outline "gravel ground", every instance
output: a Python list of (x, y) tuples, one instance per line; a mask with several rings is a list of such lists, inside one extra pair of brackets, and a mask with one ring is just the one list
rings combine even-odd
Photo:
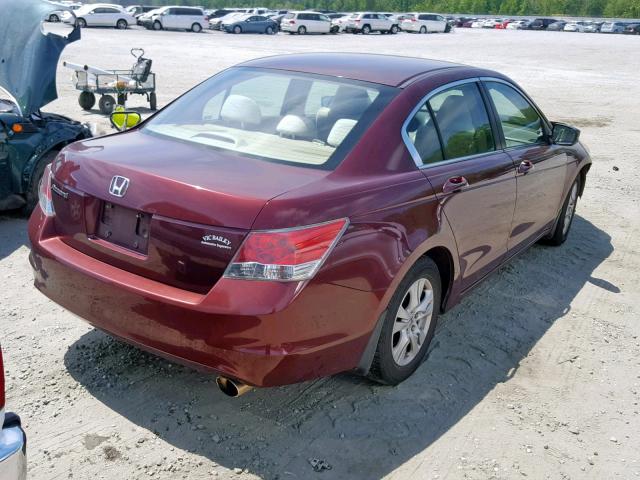
[[(128, 48), (143, 47), (155, 63), (160, 106), (219, 70), (246, 59), (280, 53), (312, 51), (357, 51), (432, 57), (498, 69), (520, 82), (552, 119), (568, 121), (579, 127), (595, 161), (568, 242), (560, 248), (534, 247), (502, 269), (461, 304), (443, 316), (426, 362), (410, 380), (395, 388), (379, 386), (347, 374), (287, 387), (254, 391), (238, 399), (228, 399), (216, 389), (213, 377), (173, 364), (112, 340), (46, 299), (33, 288), (24, 218), (0, 216), (0, 313), (8, 388), (8, 408), (22, 414), (29, 439), (30, 479), (246, 478), (401, 479), (445, 478), (626, 479), (640, 477), (640, 326), (637, 321), (640, 310), (640, 179), (637, 166), (640, 143), (639, 38), (629, 36), (540, 32), (461, 30), (449, 35), (236, 36), (210, 32), (200, 34), (92, 29), (65, 51), (63, 59), (110, 68), (127, 68), (132, 62)], [(46, 109), (108, 126), (103, 116), (81, 111), (69, 79), (70, 71), (59, 67), (59, 99)], [(129, 106), (142, 107), (145, 101), (136, 97)]]

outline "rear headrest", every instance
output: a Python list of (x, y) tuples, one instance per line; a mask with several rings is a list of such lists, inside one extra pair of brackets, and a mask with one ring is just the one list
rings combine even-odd
[(282, 118), (275, 129), (279, 134), (296, 138), (309, 138), (313, 139), (315, 136), (315, 129), (311, 121), (296, 115), (289, 114)]
[(338, 119), (335, 123), (330, 132), (327, 139), (327, 143), (331, 146), (336, 147), (340, 145), (344, 139), (350, 132), (355, 125), (356, 125), (357, 121), (352, 119)]
[(243, 126), (258, 126), (262, 121), (261, 112), (258, 103), (251, 98), (239, 95), (229, 95), (223, 105), (220, 112), (220, 117), (224, 120), (239, 123)]
[(332, 118), (347, 118), (358, 119), (362, 114), (370, 105), (371, 101), (365, 89), (357, 87), (345, 86), (340, 86), (336, 92), (336, 94), (332, 101), (330, 106)]

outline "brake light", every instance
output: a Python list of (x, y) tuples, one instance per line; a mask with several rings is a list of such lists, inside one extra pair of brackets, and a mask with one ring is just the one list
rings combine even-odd
[(349, 222), (347, 218), (320, 224), (283, 230), (252, 232), (248, 235), (225, 272), (225, 277), (230, 278), (256, 280), (285, 281), (299, 281), (311, 279), (319, 269), (346, 229)]
[(354, 22), (356, 23), (360, 23), (361, 20), (359, 19), (355, 19)]
[(289, 20), (289, 24), (295, 24), (296, 23), (295, 20)]
[(418, 20), (415, 18), (411, 18), (411, 20), (410, 18), (411, 22), (415, 22)]
[(52, 195), (51, 182), (52, 180), (51, 165), (47, 165), (40, 181), (39, 188), (39, 204), (42, 210), (45, 215), (50, 217), (55, 215), (52, 199)]

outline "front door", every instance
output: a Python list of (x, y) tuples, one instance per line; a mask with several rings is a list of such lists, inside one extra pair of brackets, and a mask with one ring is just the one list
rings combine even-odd
[(491, 126), (479, 84), (472, 80), (457, 83), (430, 97), (408, 124), (406, 133), (414, 147), (412, 154), (417, 161), (422, 163), (421, 169), (430, 182), (440, 202), (442, 213), (452, 228), (457, 245), (460, 262), (461, 286), (463, 290), (469, 288), (496, 267), (505, 258), (516, 198), (516, 183), (513, 163), (509, 155), (496, 148), (495, 134)]
[(520, 92), (506, 83), (485, 80), (484, 85), (493, 104), (504, 138), (506, 151), (513, 160), (516, 174), (517, 194), (516, 206), (509, 241), (509, 248), (514, 253), (537, 239), (541, 233), (552, 226), (558, 214), (562, 202), (567, 172), (567, 155), (556, 146), (551, 144), (543, 120), (531, 102)]

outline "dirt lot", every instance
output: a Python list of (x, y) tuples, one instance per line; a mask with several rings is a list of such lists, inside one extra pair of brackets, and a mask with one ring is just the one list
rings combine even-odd
[[(562, 248), (535, 247), (504, 268), (457, 307), (443, 316), (427, 361), (411, 379), (396, 388), (382, 387), (348, 374), (287, 387), (254, 391), (234, 401), (219, 393), (212, 377), (169, 363), (112, 340), (47, 300), (33, 288), (24, 218), (0, 216), (0, 314), (8, 382), (8, 408), (21, 413), (29, 438), (30, 479), (244, 478), (322, 479), (429, 478), (640, 479), (640, 254), (640, 116), (640, 38), (629, 36), (540, 32), (461, 30), (451, 35), (344, 36), (244, 36), (91, 29), (83, 32), (83, 39), (66, 50), (63, 59), (115, 69), (130, 66), (129, 47), (145, 47), (158, 75), (160, 106), (215, 72), (245, 59), (280, 53), (312, 51), (359, 51), (440, 58), (498, 69), (520, 82), (552, 119), (569, 121), (582, 129), (582, 138), (591, 150), (594, 162), (569, 240)], [(70, 70), (59, 68), (60, 98), (47, 109), (107, 126), (104, 117), (82, 112), (69, 80)], [(321, 459), (332, 468), (316, 473), (309, 459)], [(130, 106), (145, 106), (139, 97)]]

